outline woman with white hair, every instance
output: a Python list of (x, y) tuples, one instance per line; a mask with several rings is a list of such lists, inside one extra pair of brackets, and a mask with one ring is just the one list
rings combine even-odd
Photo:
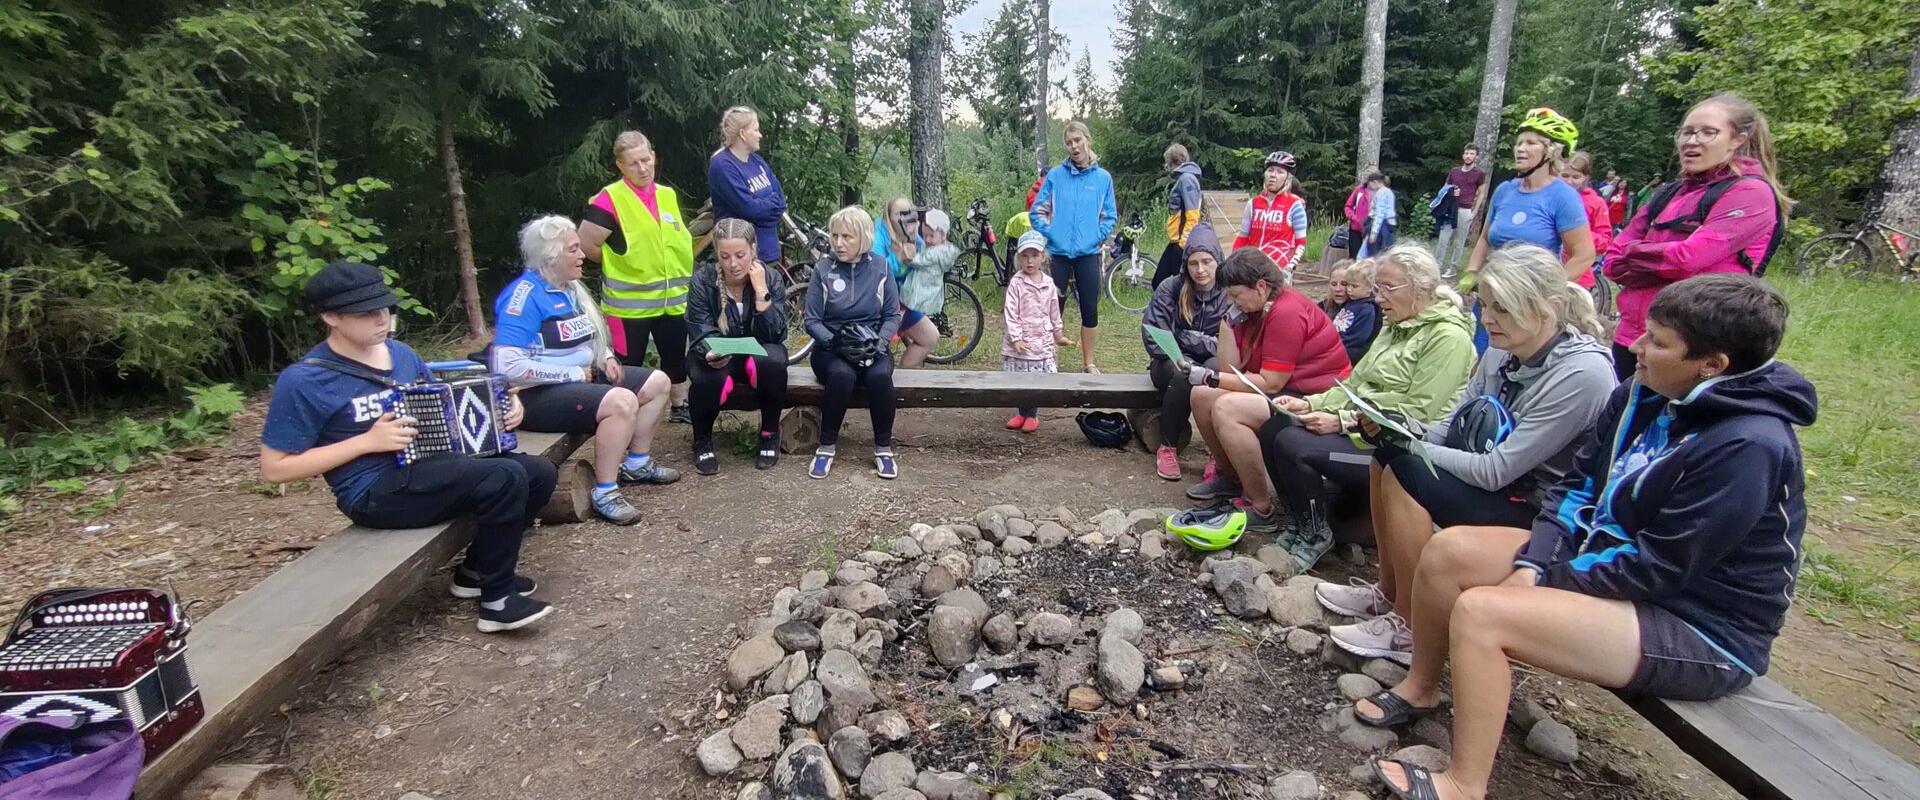
[(621, 483), (668, 484), (680, 479), (679, 473), (651, 459), (650, 444), (668, 403), (670, 385), (665, 373), (637, 365), (623, 365), (610, 348), (608, 331), (592, 294), (581, 281), (585, 253), (575, 223), (564, 216), (550, 215), (534, 219), (522, 227), (518, 238), (525, 271), (499, 294), (494, 305), (496, 324), (489, 368), (517, 385), (527, 411), (524, 430), (595, 435), (595, 486), (591, 494), (593, 511), (614, 524), (629, 525), (639, 521), (639, 511), (616, 491)]
[(1479, 294), (1492, 346), (1479, 360), (1459, 404), (1429, 429), (1410, 423), (1409, 429), (1420, 436), (1435, 468), (1431, 472), (1405, 442), (1382, 438), (1370, 420), (1361, 421), (1362, 433), (1378, 444), (1368, 478), (1374, 535), (1381, 556), (1377, 583), (1322, 584), (1317, 588), (1321, 604), (1337, 613), (1366, 621), (1331, 629), (1334, 644), (1365, 657), (1411, 661), (1411, 616), (1414, 573), (1422, 551), (1436, 530), (1467, 524), (1527, 528), (1540, 509), (1543, 496), (1572, 468), (1577, 443), (1603, 408), (1614, 387), (1612, 360), (1588, 292), (1567, 280), (1557, 255), (1534, 245), (1510, 245), (1495, 252), (1480, 269)]
[[(1377, 259), (1375, 269), (1376, 299), (1386, 320), (1377, 340), (1343, 383), (1364, 401), (1382, 411), (1412, 421), (1437, 421), (1457, 404), (1474, 358), (1471, 323), (1460, 306), (1458, 296), (1441, 284), (1439, 264), (1429, 249), (1419, 245), (1398, 245)], [(1373, 445), (1360, 437), (1362, 414), (1345, 389), (1338, 387), (1304, 397), (1279, 397), (1273, 402), (1298, 421), (1271, 431), (1262, 442), (1270, 475), (1291, 510), (1291, 527), (1281, 537), (1300, 573), (1311, 568), (1333, 543), (1328, 509), (1334, 496), (1327, 483), (1348, 491), (1366, 488)]]

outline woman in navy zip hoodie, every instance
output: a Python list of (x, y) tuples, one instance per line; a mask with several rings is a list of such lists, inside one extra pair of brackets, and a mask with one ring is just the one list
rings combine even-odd
[(1422, 554), (1414, 588), (1413, 665), (1405, 681), (1354, 705), (1360, 721), (1382, 727), (1403, 724), (1438, 708), (1442, 667), (1450, 660), (1455, 703), (1451, 768), (1440, 774), (1396, 760), (1375, 761), (1375, 770), (1396, 796), (1444, 800), (1485, 797), (1511, 694), (1511, 659), (1564, 676), (1634, 693), (1686, 700), (1711, 699), (1739, 690), (1767, 670), (1771, 643), (1784, 624), (1796, 578), (1805, 519), (1803, 459), (1794, 429), (1815, 421), (1816, 390), (1800, 373), (1772, 359), (1784, 332), (1788, 306), (1776, 291), (1752, 276), (1723, 273), (1691, 278), (1661, 290), (1648, 312), (1648, 330), (1631, 345), (1638, 360), (1633, 380), (1616, 389), (1577, 456), (1574, 468), (1548, 495), (1531, 529), (1457, 526), (1438, 533)]
[(707, 173), (709, 196), (715, 221), (730, 218), (742, 219), (752, 223), (756, 231), (756, 252), (763, 263), (774, 263), (780, 260), (779, 225), (788, 208), (782, 185), (759, 152), (762, 137), (756, 112), (747, 106), (735, 106), (724, 112), (720, 126), (724, 146), (711, 156)]

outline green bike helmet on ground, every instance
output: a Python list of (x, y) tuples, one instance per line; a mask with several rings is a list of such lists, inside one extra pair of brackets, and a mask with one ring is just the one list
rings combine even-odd
[(1533, 131), (1554, 142), (1560, 143), (1563, 147), (1562, 157), (1571, 156), (1577, 148), (1579, 132), (1574, 122), (1550, 108), (1541, 107), (1530, 110), (1516, 128), (1516, 132)]
[(1166, 530), (1187, 545), (1197, 550), (1208, 551), (1222, 550), (1235, 544), (1245, 532), (1246, 513), (1229, 504), (1222, 504), (1214, 506), (1184, 510), (1168, 517), (1165, 523)]

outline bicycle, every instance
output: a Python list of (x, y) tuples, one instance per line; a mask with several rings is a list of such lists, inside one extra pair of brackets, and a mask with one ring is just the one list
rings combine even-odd
[(971, 229), (962, 233), (962, 252), (956, 263), (956, 274), (960, 274), (958, 265), (970, 261), (971, 268), (963, 276), (968, 282), (977, 281), (982, 274), (983, 262), (991, 264), (995, 281), (1002, 289), (1006, 286), (1013, 272), (1011, 252), (1003, 255), (998, 248), (1000, 238), (992, 223), (986, 199), (982, 197), (974, 200), (969, 207), (966, 217)]
[(926, 359), (929, 363), (944, 365), (956, 363), (965, 359), (976, 349), (984, 333), (984, 310), (979, 296), (970, 286), (963, 266), (957, 260), (954, 267), (943, 278), (943, 298), (941, 310), (927, 315), (939, 332), (939, 340)]
[(830, 255), (829, 238), (825, 231), (809, 223), (797, 222), (790, 213), (781, 218), (789, 236), (788, 242), (804, 253), (802, 261), (795, 266), (785, 247), (774, 265), (786, 277), (788, 285), (784, 300), (787, 307), (789, 324), (785, 345), (787, 349), (789, 365), (797, 364), (804, 360), (815, 343), (803, 324), (807, 292), (814, 264)]
[[(1920, 236), (1876, 220), (1867, 220), (1853, 230), (1827, 234), (1816, 238), (1802, 249), (1789, 270), (1795, 274), (1806, 275), (1837, 273), (1850, 278), (1868, 277), (1880, 269), (1883, 262), (1891, 263), (1896, 279), (1902, 282), (1920, 280), (1920, 249), (1912, 248), (1911, 243)], [(1876, 237), (1880, 246), (1874, 246)]]
[(1140, 214), (1136, 211), (1129, 219), (1127, 224), (1117, 230), (1110, 251), (1112, 255), (1104, 270), (1106, 293), (1110, 301), (1123, 310), (1136, 313), (1145, 310), (1151, 299), (1153, 290), (1152, 279), (1156, 264), (1139, 253), (1136, 243), (1144, 233), (1144, 223)]

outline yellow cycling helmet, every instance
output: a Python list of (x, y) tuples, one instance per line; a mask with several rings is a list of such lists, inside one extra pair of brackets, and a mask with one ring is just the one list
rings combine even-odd
[(1185, 510), (1168, 517), (1165, 524), (1166, 530), (1187, 545), (1197, 550), (1208, 551), (1222, 550), (1235, 544), (1244, 532), (1246, 524), (1246, 513), (1228, 504)]
[(1550, 108), (1540, 107), (1529, 111), (1518, 126), (1515, 132), (1533, 131), (1563, 146), (1562, 156), (1570, 156), (1577, 148), (1579, 132), (1574, 122)]

